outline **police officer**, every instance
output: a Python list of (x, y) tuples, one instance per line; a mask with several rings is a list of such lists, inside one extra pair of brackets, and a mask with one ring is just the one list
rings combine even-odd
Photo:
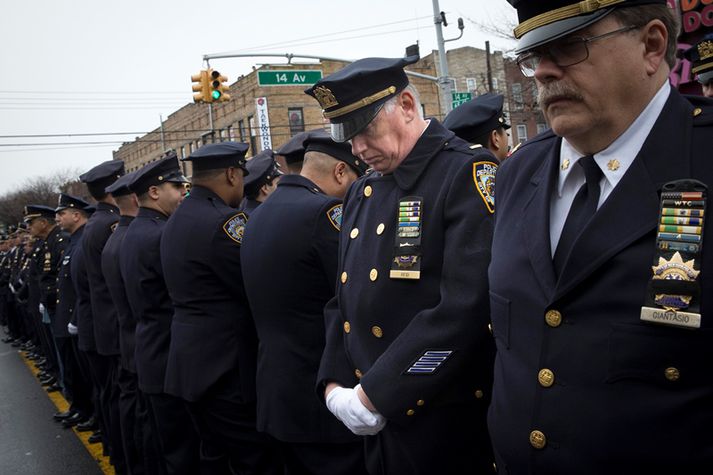
[(273, 451), (269, 437), (258, 433), (255, 427), (255, 382), (257, 339), (243, 287), (240, 269), (240, 247), (247, 218), (246, 213), (235, 209), (242, 197), (243, 177), (246, 171), (245, 154), (249, 146), (243, 143), (226, 142), (206, 145), (185, 159), (193, 163), (193, 182), (190, 195), (167, 223), (161, 244), (161, 254), (166, 283), (175, 307), (175, 314), (171, 329), (171, 344), (166, 372), (166, 391), (187, 401), (190, 412), (201, 436), (203, 455), (211, 460), (210, 473), (230, 473), (231, 467), (241, 473), (282, 474), (283, 469)]
[[(182, 175), (176, 155), (170, 155), (140, 168), (128, 184), (129, 190), (137, 195), (140, 207), (136, 216), (125, 232), (119, 253), (121, 273), (127, 298), (133, 316), (136, 320), (135, 346), (135, 360), (139, 388), (147, 397), (154, 432), (160, 440), (161, 456), (167, 474), (196, 474), (200, 471), (198, 438), (183, 401), (164, 392), (165, 371), (171, 337), (171, 323), (174, 311), (165, 283), (160, 254), (160, 240), (168, 217), (177, 209), (185, 194), (184, 185), (188, 180)], [(179, 259), (178, 254), (171, 257)]]
[(85, 224), (87, 220), (87, 215), (84, 209), (89, 204), (80, 198), (60, 192), (57, 206), (55, 210), (57, 223), (62, 230), (69, 234), (68, 243), (62, 254), (57, 279), (57, 303), (56, 310), (52, 323), (53, 332), (58, 352), (64, 368), (63, 380), (65, 389), (65, 395), (71, 403), (67, 414), (57, 415), (55, 420), (61, 420), (64, 427), (71, 427), (88, 419), (93, 415), (92, 394), (91, 382), (83, 377), (75, 348), (76, 337), (69, 333), (68, 326), (72, 318), (76, 304), (76, 294), (71, 276), (71, 261), (75, 250), (80, 246)]
[(123, 175), (105, 189), (113, 197), (119, 209), (120, 218), (113, 232), (107, 241), (102, 252), (102, 271), (117, 314), (119, 329), (120, 362), (116, 382), (119, 388), (119, 418), (125, 458), (129, 473), (134, 474), (160, 472), (156, 461), (158, 454), (156, 440), (151, 433), (151, 426), (148, 416), (145, 399), (139, 392), (134, 355), (135, 351), (135, 332), (136, 322), (127, 299), (120, 268), (120, 252), (123, 239), (129, 225), (137, 214), (139, 205), (136, 195), (129, 190), (128, 185), (133, 179), (136, 172)]
[(696, 78), (702, 87), (702, 91), (704, 96), (709, 98), (713, 97), (713, 33), (709, 33), (702, 38), (697, 44), (686, 50), (684, 54), (686, 58), (693, 63), (692, 73), (696, 75)]
[(323, 79), (306, 92), (318, 100), (331, 124), (331, 137), (340, 142), (351, 140), (352, 153), (375, 170), (352, 186), (345, 199), (339, 250), (338, 289), (324, 311), (327, 330), (326, 345), (318, 375), (318, 393), (326, 397), (327, 407), (354, 433), (365, 435), (367, 467), (370, 473), (448, 474), (484, 471), (492, 468), (484, 419), (492, 360), (492, 342), (489, 336), (486, 271), (489, 262), (493, 198), (490, 186), (496, 169), (493, 155), (483, 148), (473, 149), (434, 119), (422, 119), (418, 92), (409, 83), (403, 67), (416, 61), (417, 56), (400, 59), (366, 57)]
[(244, 197), (242, 202), (240, 203), (239, 210), (245, 212), (248, 216), (275, 190), (280, 178), (283, 174), (272, 150), (268, 149), (249, 159), (246, 166), (248, 172), (244, 181)]
[(105, 281), (101, 267), (101, 253), (119, 218), (118, 209), (111, 195), (105, 192), (105, 188), (115, 182), (124, 172), (124, 163), (119, 160), (109, 160), (94, 167), (79, 177), (82, 182), (86, 184), (90, 194), (97, 202), (97, 208), (87, 223), (82, 241), (83, 256), (86, 267), (90, 291), (94, 333), (97, 351), (91, 362), (99, 379), (101, 410), (105, 426), (104, 431), (111, 449), (111, 461), (118, 473), (124, 473), (126, 469), (121, 436), (118, 401), (119, 395), (117, 380), (119, 354), (118, 335), (118, 322), (115, 309)]
[(323, 129), (307, 137), (304, 144), (307, 150), (300, 175), (284, 175), (272, 196), (252, 214), (247, 226), (241, 252), (243, 278), (260, 342), (257, 381), (257, 406), (258, 428), (278, 439), (288, 473), (331, 474), (351, 475), (365, 472), (362, 442), (334, 417), (314, 395), (313, 388), (325, 342), (323, 308), (334, 295), (334, 285), (337, 278), (338, 240), (342, 217), (342, 199), (352, 183), (366, 172), (367, 165), (352, 154), (348, 144), (334, 142)]
[(444, 127), (452, 131), (459, 137), (475, 146), (482, 146), (488, 148), (501, 163), (507, 158), (509, 149), (507, 131), (511, 127), (503, 113), (504, 96), (500, 94), (486, 93), (467, 102), (449, 112), (443, 122)]
[(588, 2), (508, 0), (518, 9), (518, 64), (525, 75), (536, 79), (540, 105), (552, 130), (524, 144), (500, 169), (497, 176), (497, 209), (489, 278), (493, 329), (497, 347), (493, 399), (489, 414), (489, 426), (500, 472), (564, 474), (641, 473), (709, 473), (713, 465), (713, 434), (703, 429), (713, 424), (713, 381), (709, 363), (713, 346), (713, 254), (699, 251), (713, 246), (712, 234), (702, 225), (710, 205), (704, 186), (713, 184), (709, 150), (713, 129), (711, 105), (695, 107), (669, 85), (669, 69), (675, 64), (677, 17), (665, 0), (627, 0), (619, 2)]
[(52, 358), (52, 365), (55, 369), (51, 379), (40, 380), (44, 385), (48, 385), (48, 391), (52, 392), (60, 390), (63, 370), (57, 351), (56, 345), (51, 325), (52, 317), (55, 313), (57, 296), (57, 278), (61, 255), (67, 243), (66, 235), (55, 223), (54, 208), (42, 205), (26, 205), (24, 219), (32, 236), (42, 239), (42, 246), (38, 256), (39, 267), (37, 277), (39, 286), (38, 301), (39, 299), (38, 309), (47, 341), (50, 346), (48, 358)]

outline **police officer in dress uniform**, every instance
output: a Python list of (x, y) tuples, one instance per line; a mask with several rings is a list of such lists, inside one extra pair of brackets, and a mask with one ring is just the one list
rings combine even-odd
[(500, 94), (486, 93), (471, 100), (457, 107), (447, 114), (443, 122), (444, 127), (454, 132), (457, 136), (470, 143), (475, 147), (482, 146), (489, 149), (501, 163), (507, 158), (509, 149), (507, 131), (511, 127), (503, 113), (504, 96)]
[[(137, 215), (126, 230), (119, 252), (120, 268), (126, 294), (133, 316), (136, 320), (135, 345), (135, 360), (139, 388), (147, 397), (154, 432), (160, 440), (161, 456), (166, 474), (200, 474), (199, 439), (183, 401), (164, 392), (164, 383), (174, 310), (164, 279), (160, 253), (160, 239), (169, 216), (177, 209), (185, 194), (184, 184), (188, 182), (180, 170), (176, 155), (170, 155), (162, 159), (145, 165), (128, 184), (129, 189), (137, 195), (140, 206)], [(178, 254), (171, 258), (182, 259)]]
[(135, 332), (136, 322), (127, 299), (123, 281), (120, 270), (120, 252), (123, 239), (128, 227), (138, 212), (139, 206), (137, 196), (129, 190), (128, 185), (134, 178), (136, 171), (123, 175), (104, 190), (113, 197), (119, 209), (120, 218), (102, 252), (102, 271), (117, 314), (119, 330), (120, 361), (117, 378), (120, 393), (119, 398), (119, 414), (121, 433), (127, 466), (130, 474), (159, 473), (157, 438), (151, 435), (151, 426), (146, 407), (145, 397), (139, 392), (134, 355), (135, 351)]
[(255, 382), (257, 339), (243, 287), (240, 268), (241, 246), (247, 214), (236, 209), (242, 197), (243, 177), (246, 172), (245, 155), (249, 145), (242, 143), (224, 142), (203, 146), (185, 160), (193, 163), (193, 184), (190, 195), (168, 221), (161, 242), (162, 263), (168, 289), (175, 308), (175, 315), (171, 327), (171, 342), (166, 372), (166, 391), (185, 400), (201, 437), (203, 458), (211, 461), (210, 472), (218, 474), (239, 473), (272, 474), (283, 473), (283, 468), (274, 450), (274, 443), (268, 436), (257, 432), (255, 424)]
[(49, 384), (48, 390), (52, 392), (60, 390), (63, 370), (57, 351), (55, 339), (52, 330), (51, 321), (56, 309), (57, 291), (57, 278), (61, 255), (67, 243), (66, 235), (55, 223), (54, 208), (42, 205), (27, 205), (25, 209), (24, 220), (27, 224), (31, 234), (43, 241), (41, 250), (38, 255), (38, 263), (37, 276), (39, 287), (38, 297), (39, 302), (38, 307), (47, 341), (50, 347), (48, 357), (52, 358), (54, 371), (52, 380), (43, 380), (43, 384)]
[(709, 98), (713, 97), (713, 33), (709, 33), (702, 38), (697, 44), (685, 51), (684, 55), (689, 61), (693, 63), (692, 73), (696, 75), (696, 78), (702, 87), (702, 91), (704, 96)]
[(66, 428), (85, 421), (93, 415), (92, 394), (92, 388), (90, 380), (85, 379), (80, 367), (75, 349), (76, 343), (76, 337), (71, 334), (68, 327), (73, 316), (76, 304), (76, 294), (71, 275), (71, 260), (76, 249), (80, 246), (85, 224), (87, 220), (87, 215), (84, 209), (89, 204), (80, 198), (60, 192), (57, 206), (55, 210), (57, 222), (62, 231), (69, 234), (68, 242), (60, 258), (59, 272), (57, 278), (57, 303), (52, 325), (59, 356), (63, 363), (65, 395), (71, 403), (67, 414), (61, 414), (54, 418), (61, 421)]
[(326, 131), (320, 130), (307, 137), (305, 160), (300, 174), (283, 176), (274, 193), (252, 215), (247, 226), (241, 251), (243, 278), (260, 342), (257, 379), (257, 406), (258, 428), (278, 439), (288, 473), (351, 475), (366, 472), (363, 455), (363, 443), (332, 415), (315, 396), (313, 390), (325, 342), (323, 308), (334, 295), (334, 286), (337, 278), (338, 240), (342, 216), (342, 200), (349, 186), (367, 171), (366, 163), (352, 155), (349, 144), (334, 142)]
[(99, 380), (100, 388), (100, 408), (105, 426), (103, 430), (111, 449), (110, 460), (118, 473), (126, 473), (126, 466), (122, 443), (118, 404), (119, 398), (119, 389), (117, 384), (119, 359), (118, 326), (116, 311), (107, 287), (101, 267), (101, 253), (119, 218), (118, 209), (111, 195), (105, 192), (105, 188), (113, 183), (124, 174), (124, 163), (119, 160), (109, 160), (94, 167), (79, 177), (82, 182), (86, 184), (90, 194), (97, 202), (97, 208), (86, 224), (82, 241), (83, 256), (90, 288), (91, 305), (96, 348), (96, 352), (90, 361)]
[(369, 473), (453, 474), (492, 469), (485, 417), (493, 348), (488, 329), (488, 306), (486, 272), (490, 257), (493, 203), (492, 184), (496, 168), (492, 154), (483, 148), (473, 149), (434, 119), (423, 120), (417, 91), (409, 85), (403, 67), (416, 61), (417, 56), (403, 59), (369, 58), (360, 60), (323, 79), (306, 92), (318, 100), (331, 124), (331, 136), (340, 143), (350, 139), (353, 153), (376, 171), (353, 184), (345, 199), (340, 238), (337, 291), (325, 310), (327, 340), (318, 375), (318, 393), (326, 398), (327, 407), (353, 432), (366, 436), (366, 460)]
[(258, 207), (275, 190), (280, 178), (283, 174), (272, 150), (267, 149), (247, 161), (246, 168), (248, 172), (244, 180), (244, 197), (238, 209), (244, 212), (248, 215)]
[(558, 474), (709, 473), (713, 470), (713, 435), (706, 429), (713, 424), (713, 377), (709, 368), (713, 353), (713, 277), (712, 232), (703, 232), (713, 175), (709, 153), (713, 126), (711, 102), (696, 108), (669, 85), (668, 75), (675, 61), (677, 20), (666, 1), (628, 0), (609, 2), (509, 0), (519, 11), (517, 58), (524, 75), (536, 77), (540, 104), (552, 130), (523, 145), (500, 169), (497, 176), (497, 209), (490, 271), (492, 325), (497, 346), (493, 399), (489, 412), (489, 427), (500, 473)]

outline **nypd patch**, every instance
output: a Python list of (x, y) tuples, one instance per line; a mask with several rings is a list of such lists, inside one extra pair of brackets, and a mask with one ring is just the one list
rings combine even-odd
[(246, 214), (242, 212), (232, 216), (224, 223), (223, 228), (224, 232), (233, 240), (238, 244), (242, 244), (243, 237), (245, 228), (248, 218)]
[(423, 355), (418, 358), (405, 372), (405, 374), (420, 375), (429, 375), (435, 373), (452, 354), (454, 352), (450, 350), (426, 350)]
[(329, 221), (334, 227), (337, 231), (341, 231), (342, 215), (342, 205), (338, 204), (329, 209), (326, 213)]
[(477, 162), (473, 164), (473, 177), (476, 187), (488, 210), (491, 214), (494, 213), (495, 201), (495, 176), (497, 169), (497, 165), (492, 162)]

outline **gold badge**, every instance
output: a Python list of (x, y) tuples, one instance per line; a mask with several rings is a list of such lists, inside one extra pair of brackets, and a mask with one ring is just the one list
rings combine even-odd
[(702, 41), (697, 47), (700, 59), (698, 60), (705, 60), (713, 57), (713, 41)]
[(614, 159), (608, 161), (607, 166), (608, 170), (613, 171), (615, 171), (619, 169), (620, 167), (620, 163), (618, 160)]
[(323, 109), (325, 109), (339, 105), (334, 95), (331, 90), (324, 86), (316, 86), (313, 91), (315, 97), (318, 101)]

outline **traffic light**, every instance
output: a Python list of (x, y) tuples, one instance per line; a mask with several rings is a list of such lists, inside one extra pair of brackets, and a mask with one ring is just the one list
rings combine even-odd
[(223, 84), (229, 80), (226, 76), (222, 76), (218, 71), (209, 70), (210, 76), (210, 91), (211, 101), (218, 102), (222, 102), (230, 100), (230, 95), (226, 93), (229, 89), (229, 85)]
[(192, 89), (194, 92), (193, 96), (194, 102), (205, 102), (209, 103), (212, 102), (210, 83), (210, 74), (211, 70), (201, 70), (199, 73), (191, 76), (191, 80), (193, 81)]

